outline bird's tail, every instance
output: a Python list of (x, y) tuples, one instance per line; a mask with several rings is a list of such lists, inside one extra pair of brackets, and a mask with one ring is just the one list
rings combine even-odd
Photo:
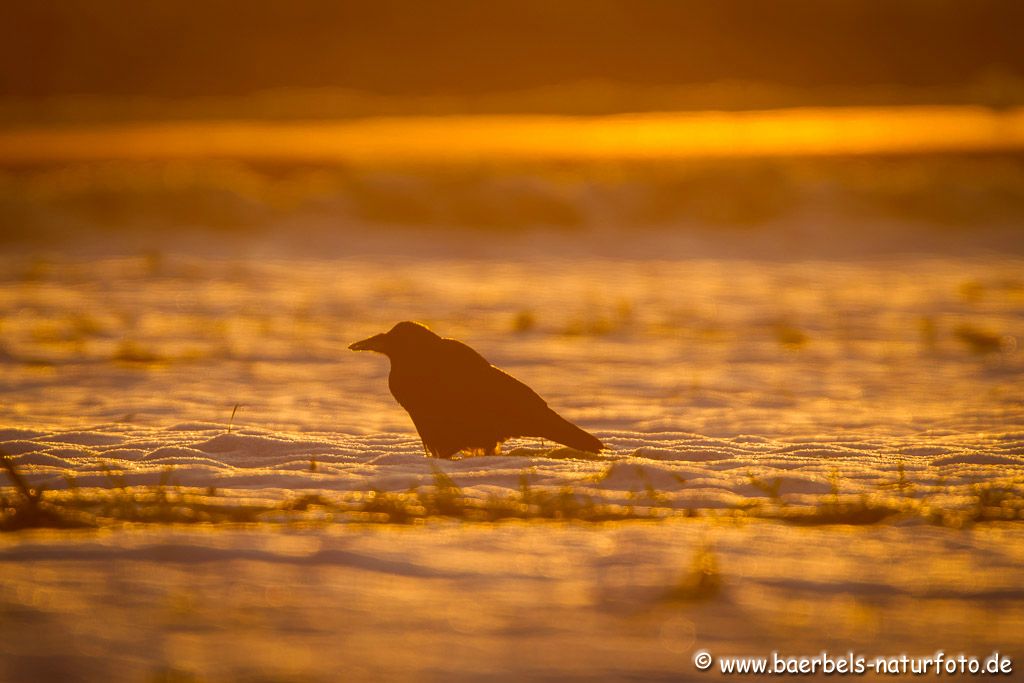
[(543, 437), (572, 448), (582, 451), (597, 453), (604, 449), (604, 444), (597, 438), (568, 421), (552, 411), (550, 420), (547, 426)]

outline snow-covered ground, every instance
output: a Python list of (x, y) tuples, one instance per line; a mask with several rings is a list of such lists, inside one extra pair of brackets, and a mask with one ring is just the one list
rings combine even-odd
[[(701, 680), (691, 657), (701, 647), (717, 655), (859, 650), (865, 656), (945, 652), (1024, 654), (1024, 525), (1024, 351), (1024, 260), (1008, 254), (827, 259), (701, 258), (670, 251), (643, 256), (549, 250), (470, 253), (411, 248), (395, 254), (276, 255), (259, 250), (4, 254), (0, 259), (0, 446), (48, 503), (72, 511), (95, 528), (17, 531), (0, 535), (0, 678), (7, 680)], [(604, 440), (611, 449), (595, 458), (530, 439), (507, 443), (504, 455), (443, 461), (424, 458), (409, 419), (386, 391), (387, 360), (344, 348), (403, 319), (417, 319), (466, 342), (538, 391), (556, 410)], [(201, 525), (138, 524), (149, 514), (161, 521), (213, 520)]]
[(1020, 523), (987, 524), (963, 531), (922, 525), (794, 528), (775, 523), (687, 521), (599, 526), (547, 523), (484, 525), (439, 522), (420, 527), (330, 527), (319, 529), (128, 529), (109, 532), (32, 533), (0, 538), (1, 669), (5, 680), (547, 680), (713, 680), (719, 674), (696, 672), (690, 658), (698, 647), (719, 655), (815, 655), (825, 649), (838, 654), (853, 650), (868, 657), (944, 652), (988, 656), (995, 650), (1020, 658), (1024, 620), (1024, 594), (1019, 581), (1024, 545)]

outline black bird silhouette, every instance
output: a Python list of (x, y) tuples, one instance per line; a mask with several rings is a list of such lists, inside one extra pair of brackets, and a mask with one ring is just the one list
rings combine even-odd
[(599, 452), (604, 446), (599, 440), (555, 413), (538, 394), (521, 382), (491, 364), (470, 347), (456, 340), (440, 337), (420, 323), (407, 321), (396, 324), (390, 331), (350, 344), (349, 349), (356, 351), (375, 351), (390, 357), (389, 387), (394, 397), (410, 414), (428, 455), (447, 459), (462, 450), (496, 455), (505, 439), (520, 436), (538, 436), (582, 451)]

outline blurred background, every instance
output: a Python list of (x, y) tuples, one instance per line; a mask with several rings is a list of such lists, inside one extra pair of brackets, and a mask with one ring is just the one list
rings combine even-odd
[[(120, 244), (151, 241), (167, 234), (269, 236), (299, 249), (306, 243), (294, 235), (340, 236), (343, 250), (376, 238), (388, 249), (396, 230), (466, 230), (491, 234), (536, 230), (611, 232), (615, 250), (622, 235), (665, 228), (716, 245), (753, 241), (755, 254), (779, 244), (783, 249), (854, 250), (928, 249), (933, 241), (1017, 250), (1024, 207), (1024, 54), (1018, 42), (1024, 7), (1012, 0), (785, 0), (585, 1), (405, 2), (253, 1), (242, 12), (233, 1), (8, 1), (0, 10), (0, 234), (8, 244), (60, 237)], [(737, 239), (734, 227), (771, 237)]]

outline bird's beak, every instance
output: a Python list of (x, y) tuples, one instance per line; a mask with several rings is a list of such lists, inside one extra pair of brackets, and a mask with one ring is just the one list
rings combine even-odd
[(382, 341), (386, 334), (381, 333), (360, 341), (352, 343), (348, 348), (354, 351), (382, 351)]

